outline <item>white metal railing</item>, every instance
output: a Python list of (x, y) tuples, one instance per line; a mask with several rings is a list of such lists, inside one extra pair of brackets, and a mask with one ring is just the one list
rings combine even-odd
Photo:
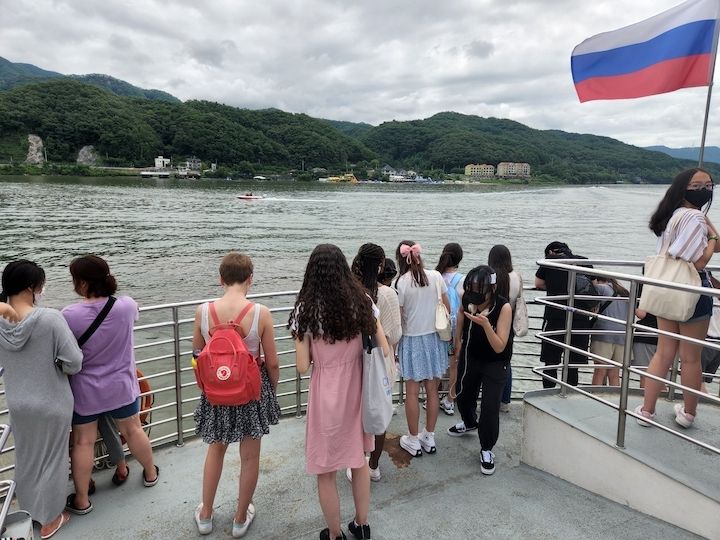
[[(666, 288), (688, 291), (720, 298), (720, 290), (684, 285), (657, 280), (638, 275), (591, 268), (582, 265), (620, 266), (641, 267), (643, 263), (632, 261), (585, 260), (569, 259), (565, 260), (540, 260), (537, 265), (568, 271), (568, 294), (538, 299), (540, 303), (566, 311), (566, 325), (563, 331), (538, 332), (537, 337), (542, 341), (549, 342), (564, 349), (561, 378), (551, 377), (543, 372), (559, 366), (536, 367), (532, 371), (561, 385), (561, 396), (566, 396), (568, 391), (573, 391), (601, 403), (618, 411), (616, 445), (624, 449), (627, 415), (645, 421), (675, 436), (720, 455), (720, 448), (649, 419), (642, 417), (627, 407), (631, 374), (655, 380), (671, 387), (668, 399), (673, 399), (675, 390), (691, 393), (704, 400), (720, 405), (720, 398), (699, 391), (676, 382), (677, 368), (673, 369), (670, 380), (658, 377), (631, 365), (632, 347), (635, 330), (669, 336), (675, 339), (718, 348), (714, 343), (699, 340), (642, 325), (634, 322), (640, 284), (648, 284)], [(596, 277), (611, 278), (630, 283), (626, 320), (619, 320), (575, 307), (575, 300), (598, 299), (598, 297), (575, 295), (575, 282), (578, 273)], [(571, 342), (572, 334), (592, 334), (593, 330), (572, 330), (572, 317), (575, 313), (587, 316), (593, 316), (625, 325), (624, 354), (622, 364), (573, 346)], [(592, 369), (605, 368), (611, 366), (621, 369), (621, 383), (618, 405), (582, 388), (569, 385), (567, 379), (569, 369), (583, 367)], [(569, 352), (575, 352), (603, 363), (590, 366), (583, 364), (569, 364)], [(552, 338), (560, 334), (564, 335), (564, 342)], [(566, 300), (568, 305), (557, 303)]]

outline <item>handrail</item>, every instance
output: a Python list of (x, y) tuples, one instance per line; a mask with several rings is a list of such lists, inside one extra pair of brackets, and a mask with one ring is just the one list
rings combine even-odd
[[(640, 418), (636, 413), (627, 409), (630, 375), (634, 374), (661, 382), (669, 386), (672, 392), (681, 390), (720, 405), (720, 399), (676, 382), (673, 377), (669, 380), (651, 374), (630, 365), (634, 333), (636, 328), (651, 334), (668, 336), (704, 346), (708, 342), (635, 323), (635, 310), (638, 300), (639, 284), (645, 284), (720, 297), (720, 290), (667, 282), (642, 276), (587, 267), (583, 265), (597, 264), (639, 266), (643, 263), (628, 261), (598, 261), (582, 259), (552, 260), (538, 260), (538, 265), (568, 271), (568, 294), (536, 299), (538, 302), (566, 312), (565, 330), (537, 332), (536, 337), (564, 349), (561, 378), (550, 376), (544, 371), (558, 368), (557, 364), (533, 368), (533, 372), (560, 385), (560, 395), (565, 398), (569, 390), (593, 399), (618, 410), (616, 445), (624, 449), (627, 416)], [(600, 297), (575, 296), (575, 280), (578, 273), (630, 282), (625, 321), (578, 308), (574, 304), (576, 299), (596, 299)], [(572, 335), (598, 333), (591, 330), (574, 330), (571, 325), (575, 313), (600, 318), (625, 325), (623, 359), (621, 363), (573, 346), (571, 342)], [(622, 373), (619, 400), (617, 405), (597, 397), (590, 392), (567, 383), (568, 370), (581, 367), (593, 370), (610, 366), (620, 368)], [(714, 453), (720, 454), (719, 448), (645, 418), (641, 418), (654, 426)], [(569, 364), (569, 352), (574, 352), (598, 360), (603, 364)], [(564, 334), (564, 341), (552, 338)], [(567, 305), (558, 303), (557, 300), (567, 300)]]

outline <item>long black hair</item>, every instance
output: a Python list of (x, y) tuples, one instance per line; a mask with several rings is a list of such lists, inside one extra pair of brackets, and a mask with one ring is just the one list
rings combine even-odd
[(33, 291), (37, 291), (41, 289), (45, 282), (46, 276), (44, 270), (36, 263), (32, 261), (24, 259), (20, 259), (7, 264), (2, 273), (1, 283), (2, 289), (0, 293), (0, 302), (7, 302), (9, 297), (16, 295), (24, 290), (29, 288)]
[(448, 268), (457, 267), (463, 259), (463, 251), (461, 246), (457, 243), (449, 243), (444, 246), (437, 265), (435, 269), (442, 274), (447, 271)]
[(499, 296), (509, 299), (510, 280), (509, 275), (513, 270), (511, 254), (508, 248), (504, 245), (496, 245), (491, 248), (488, 257), (488, 265), (496, 271), (497, 278), (496, 287), (496, 291)]
[[(651, 217), (649, 223), (649, 227), (654, 233), (658, 237), (664, 232), (671, 217), (674, 211), (682, 205), (685, 199), (685, 192), (688, 185), (696, 173), (701, 172), (708, 174), (712, 180), (711, 176), (705, 169), (697, 168), (690, 168), (676, 175)], [(709, 203), (706, 209), (706, 213), (709, 208), (711, 203)]]
[(349, 341), (360, 333), (371, 335), (375, 333), (376, 325), (371, 302), (361, 284), (351, 271), (343, 252), (337, 246), (330, 244), (320, 244), (313, 250), (308, 261), (302, 285), (288, 323), (293, 338), (302, 340), (308, 332), (315, 339), (321, 339), (329, 343), (341, 340)]
[(427, 277), (425, 273), (422, 259), (419, 253), (417, 255), (413, 254), (406, 256), (401, 255), (401, 249), (403, 245), (408, 246), (415, 246), (416, 242), (408, 240), (401, 241), (396, 250), (396, 257), (398, 264), (399, 274), (396, 283), (396, 287), (398, 281), (401, 276), (410, 271), (414, 284), (424, 287), (428, 285)]
[(374, 301), (377, 302), (378, 280), (378, 272), (385, 260), (385, 253), (381, 246), (371, 243), (366, 243), (360, 247), (358, 253), (353, 260), (351, 268), (354, 275), (358, 278)]

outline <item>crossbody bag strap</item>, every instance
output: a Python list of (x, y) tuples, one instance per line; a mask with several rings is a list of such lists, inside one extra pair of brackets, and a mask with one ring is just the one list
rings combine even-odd
[(104, 306), (88, 329), (77, 339), (78, 346), (82, 347), (95, 332), (102, 323), (110, 311), (116, 300), (114, 296), (109, 296), (107, 301)]
[(435, 279), (435, 286), (437, 294), (438, 300), (441, 301), (442, 301), (442, 294), (441, 290), (440, 285), (437, 279)]

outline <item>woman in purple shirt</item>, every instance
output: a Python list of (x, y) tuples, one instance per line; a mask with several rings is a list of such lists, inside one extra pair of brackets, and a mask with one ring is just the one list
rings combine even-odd
[(66, 510), (80, 515), (89, 513), (93, 507), (87, 494), (94, 460), (94, 446), (97, 435), (98, 418), (104, 414), (113, 417), (131, 452), (143, 467), (143, 480), (146, 487), (153, 487), (158, 481), (158, 467), (154, 464), (150, 442), (139, 421), (139, 393), (133, 349), (133, 326), (138, 317), (138, 307), (134, 300), (127, 296), (112, 297), (118, 286), (105, 260), (95, 255), (86, 255), (72, 260), (70, 268), (75, 291), (83, 297), (82, 301), (64, 308), (62, 313), (76, 338), (80, 338), (90, 327), (107, 304), (111, 306), (102, 322), (82, 346), (83, 364), (80, 372), (71, 377), (70, 383), (74, 397), (74, 411), (72, 423), (72, 437), (71, 468), (76, 491), (68, 497)]

